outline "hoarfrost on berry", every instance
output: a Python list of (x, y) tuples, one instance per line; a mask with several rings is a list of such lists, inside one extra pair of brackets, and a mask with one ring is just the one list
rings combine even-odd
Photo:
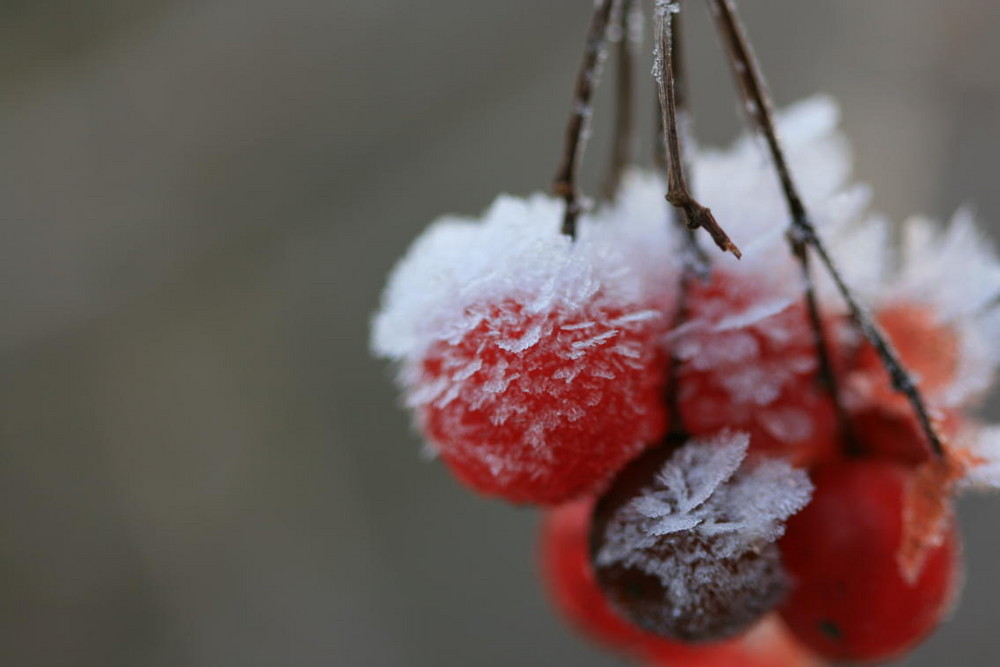
[(632, 463), (602, 499), (597, 511), (592, 541), (597, 579), (618, 609), (643, 628), (684, 641), (716, 641), (741, 633), (776, 605), (787, 586), (775, 541), (782, 533), (784, 520), (807, 504), (812, 488), (805, 473), (776, 458), (747, 460), (748, 434), (727, 432), (688, 443), (660, 465), (665, 449), (651, 450)]
[[(656, 483), (614, 517), (608, 527), (608, 538), (596, 556), (597, 565), (625, 564), (660, 578), (665, 585), (686, 584), (677, 580), (685, 571), (683, 563), (687, 561), (734, 558), (774, 541), (782, 534), (784, 521), (808, 503), (812, 490), (807, 474), (780, 459), (746, 460), (750, 437), (744, 433), (729, 432), (691, 442), (677, 451), (656, 475)], [(712, 539), (711, 553), (676, 553), (661, 561), (651, 560), (645, 551), (664, 536), (685, 532)]]
[(667, 321), (643, 272), (652, 269), (650, 243), (641, 244), (627, 220), (617, 224), (582, 215), (575, 241), (560, 233), (562, 205), (553, 198), (538, 196), (525, 200), (501, 196), (480, 221), (446, 219), (429, 227), (393, 273), (374, 324), (373, 345), (377, 352), (399, 362), (406, 403), (415, 410), (419, 428), (458, 477), (481, 492), (517, 502), (556, 503), (595, 489), (663, 432), (666, 419), (660, 391), (666, 367), (659, 341)]

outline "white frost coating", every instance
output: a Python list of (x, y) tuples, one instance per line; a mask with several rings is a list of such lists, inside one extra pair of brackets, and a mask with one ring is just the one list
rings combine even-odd
[[(801, 284), (797, 266), (790, 256), (784, 234), (790, 221), (788, 209), (769, 157), (761, 143), (752, 136), (744, 136), (728, 151), (701, 151), (694, 160), (692, 178), (698, 199), (711, 208), (718, 221), (744, 253), (741, 261), (725, 258), (719, 263), (729, 270), (743, 274), (754, 274), (755, 279), (765, 278), (788, 293), (797, 293)], [(777, 116), (776, 126), (797, 185), (815, 223), (823, 234), (828, 235), (836, 228), (856, 218), (868, 202), (867, 188), (847, 185), (851, 167), (850, 152), (845, 139), (836, 129), (840, 111), (829, 97), (817, 96), (793, 105)]]
[[(784, 533), (784, 522), (808, 503), (813, 488), (805, 472), (793, 468), (782, 459), (746, 460), (749, 436), (744, 433), (724, 432), (716, 436), (693, 441), (678, 450), (657, 475), (655, 485), (614, 515), (605, 533), (607, 539), (595, 558), (598, 567), (618, 565), (637, 569), (660, 579), (664, 585), (673, 589), (698, 586), (699, 581), (684, 581), (682, 575), (726, 577), (732, 572), (723, 561), (759, 551)], [(663, 541), (682, 537), (677, 549), (659, 548)]]
[(1000, 263), (992, 247), (977, 228), (969, 210), (959, 210), (947, 227), (941, 230), (927, 220), (915, 218), (906, 223), (899, 258), (900, 270), (882, 286), (880, 303), (913, 302), (930, 306), (941, 323), (950, 327), (958, 335), (959, 349), (958, 368), (954, 382), (934, 398), (943, 405), (954, 406), (966, 405), (982, 395), (992, 384), (1000, 358), (1000, 348), (996, 343), (1000, 338)]
[(957, 444), (965, 448), (974, 458), (976, 462), (966, 474), (961, 483), (965, 489), (974, 490), (1000, 490), (1000, 425), (972, 426), (959, 436)]
[[(559, 232), (564, 204), (543, 194), (524, 199), (501, 195), (479, 221), (449, 217), (434, 223), (418, 238), (393, 272), (383, 296), (382, 308), (373, 321), (372, 348), (378, 355), (393, 359), (416, 359), (431, 345), (440, 341), (455, 342), (478, 325), (484, 315), (482, 307), (513, 300), (523, 306), (526, 315), (576, 311), (589, 304), (596, 295), (623, 310), (629, 322), (660, 315), (636, 304), (650, 301), (645, 292), (655, 286), (640, 275), (640, 268), (651, 263), (651, 256), (670, 256), (666, 233), (654, 234), (642, 245), (635, 240), (640, 234), (630, 227), (648, 227), (644, 220), (633, 226), (623, 218), (619, 224), (585, 215), (580, 218), (576, 243)], [(532, 347), (542, 332), (529, 329), (516, 338), (497, 342), (500, 348), (516, 353)]]

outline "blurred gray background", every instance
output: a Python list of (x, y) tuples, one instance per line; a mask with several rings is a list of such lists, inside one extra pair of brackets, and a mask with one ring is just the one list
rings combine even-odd
[[(590, 4), (587, 0), (481, 2), (378, 0), (3, 0), (0, 4), (0, 322), (0, 664), (16, 666), (476, 666), (621, 664), (575, 639), (550, 612), (535, 578), (534, 513), (475, 498), (456, 486), (440, 466), (424, 464), (384, 365), (368, 358), (367, 326), (388, 269), (425, 224), (443, 212), (478, 213), (500, 190), (522, 193), (546, 187), (555, 167)], [(898, 218), (916, 210), (943, 217), (964, 201), (976, 204), (984, 221), (1000, 221), (996, 158), (1000, 151), (1000, 5), (994, 0), (746, 0), (742, 9), (779, 103), (824, 90), (840, 98), (861, 177), (876, 186), (875, 206)], [(969, 582), (959, 611), (907, 665), (995, 665), (1000, 601), (1000, 498), (963, 500)], [(701, 7), (692, 6), (688, 42), (700, 137), (728, 141), (739, 124), (729, 80)], [(594, 184), (607, 145), (600, 109), (587, 180)]]

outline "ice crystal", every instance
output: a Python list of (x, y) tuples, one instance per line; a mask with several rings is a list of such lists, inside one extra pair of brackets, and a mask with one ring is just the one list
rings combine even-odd
[[(804, 506), (810, 498), (812, 487), (805, 472), (793, 468), (781, 459), (765, 459), (745, 462), (750, 438), (746, 433), (726, 432), (714, 437), (693, 441), (678, 450), (657, 474), (655, 485), (614, 516), (608, 527), (606, 540), (596, 557), (597, 566), (619, 564), (636, 568), (659, 578), (665, 586), (681, 588), (702, 584), (709, 568), (725, 579), (726, 561), (753, 551), (759, 551), (782, 535), (785, 520)], [(664, 551), (662, 558), (649, 558), (649, 549), (675, 536), (704, 538), (700, 540), (687, 540), (688, 548)]]
[[(723, 432), (713, 437), (690, 441), (660, 466), (648, 469), (655, 477), (633, 489), (636, 479), (629, 472), (612, 488), (599, 506), (595, 528), (596, 552), (594, 560), (598, 580), (618, 608), (637, 624), (651, 631), (685, 641), (717, 640), (739, 633), (774, 607), (788, 585), (775, 542), (784, 530), (784, 521), (808, 502), (812, 489), (806, 473), (791, 468), (785, 460), (763, 459), (746, 460), (749, 437), (746, 433)], [(655, 450), (632, 465), (633, 473), (660, 459)]]

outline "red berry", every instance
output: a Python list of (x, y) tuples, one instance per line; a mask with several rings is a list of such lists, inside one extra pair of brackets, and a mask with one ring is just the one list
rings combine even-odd
[(663, 324), (657, 313), (612, 307), (597, 298), (589, 305), (575, 309), (532, 313), (516, 301), (482, 308), (478, 325), (453, 342), (439, 342), (426, 353), (410, 399), (420, 407), (420, 419), (424, 432), (437, 447), (442, 458), (461, 480), (477, 491), (512, 501), (555, 504), (598, 489), (623, 465), (664, 433), (666, 417), (661, 394), (666, 365), (658, 344)]
[[(910, 404), (904, 401), (902, 405), (880, 405), (869, 407), (851, 415), (853, 434), (858, 439), (859, 451), (866, 457), (878, 457), (904, 464), (913, 465), (925, 462), (933, 455), (930, 444)], [(941, 410), (937, 425), (941, 434), (949, 440), (957, 436), (963, 427), (964, 420), (960, 412), (952, 410)]]
[(768, 617), (743, 636), (719, 643), (694, 645), (674, 641), (648, 633), (627, 622), (613, 610), (597, 584), (590, 561), (588, 542), (594, 500), (588, 498), (563, 505), (547, 512), (543, 519), (540, 538), (541, 569), (549, 593), (558, 610), (582, 634), (610, 648), (643, 660), (644, 665), (668, 667), (804, 667), (816, 665), (815, 659), (791, 637), (776, 617)]
[(569, 503), (549, 511), (543, 519), (540, 546), (542, 572), (552, 599), (565, 618), (583, 634), (609, 647), (634, 655), (649, 642), (663, 641), (643, 631), (625, 620), (611, 607), (598, 586), (591, 566), (588, 543), (594, 499), (589, 498)]
[(902, 573), (900, 560), (904, 537), (904, 501), (916, 477), (911, 469), (884, 460), (849, 461), (817, 471), (813, 478), (816, 488), (811, 504), (789, 521), (785, 535), (780, 544), (786, 566), (793, 579), (792, 593), (780, 611), (796, 638), (821, 655), (834, 659), (871, 661), (888, 659), (905, 653), (931, 632), (947, 612), (955, 592), (960, 545), (953, 518), (949, 518), (940, 541), (926, 552), (922, 567), (910, 581)]
[(647, 655), (647, 664), (651, 667), (820, 667), (822, 662), (794, 639), (775, 614), (765, 618), (745, 634), (738, 638), (717, 644), (703, 645), (670, 644), (665, 651), (652, 646)]
[[(727, 427), (750, 433), (752, 451), (788, 457), (795, 465), (808, 466), (835, 456), (839, 448), (836, 414), (829, 394), (820, 383), (814, 334), (802, 298), (784, 298), (768, 293), (761, 285), (752, 285), (717, 271), (709, 283), (694, 283), (690, 296), (690, 324), (676, 338), (675, 349), (682, 362), (678, 378), (680, 408), (685, 427), (694, 435), (713, 433)], [(833, 340), (834, 321), (827, 324), (829, 339)]]

